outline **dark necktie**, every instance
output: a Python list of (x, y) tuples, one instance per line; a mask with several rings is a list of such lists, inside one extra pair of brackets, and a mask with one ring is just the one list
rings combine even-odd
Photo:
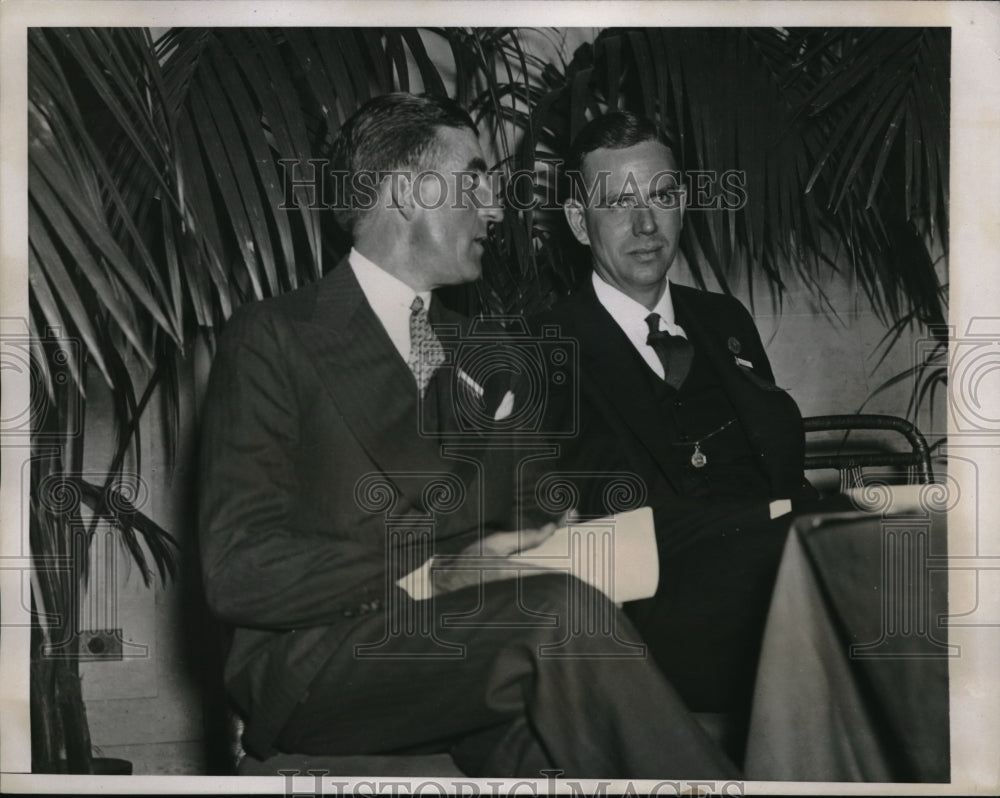
[(435, 370), (445, 362), (445, 356), (443, 348), (428, 320), (428, 312), (421, 297), (416, 295), (411, 305), (410, 328), (410, 354), (407, 363), (414, 375), (420, 396), (422, 397)]
[(647, 344), (653, 348), (662, 364), (665, 372), (664, 381), (676, 390), (683, 384), (690, 370), (693, 357), (693, 346), (686, 338), (669, 334), (668, 332), (659, 330), (660, 315), (656, 313), (650, 313), (645, 320), (649, 329)]

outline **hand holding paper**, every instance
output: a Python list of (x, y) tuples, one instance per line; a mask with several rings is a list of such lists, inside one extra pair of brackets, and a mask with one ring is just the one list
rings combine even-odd
[[(471, 545), (457, 555), (435, 557), (414, 572), (403, 577), (398, 583), (413, 597), (420, 600), (434, 594), (443, 594), (485, 581), (491, 581), (515, 577), (519, 569), (511, 566), (510, 558), (517, 553), (533, 549), (551, 537), (560, 525), (568, 520), (568, 515), (558, 522), (551, 522), (539, 528), (491, 533), (480, 542)], [(411, 578), (416, 574), (420, 574), (416, 584)], [(420, 585), (419, 580), (426, 580), (426, 585)]]
[(496, 533), (483, 540), (481, 557), (478, 550), (446, 558), (436, 557), (396, 582), (414, 599), (421, 600), (483, 581), (529, 576), (552, 571), (569, 573), (599, 589), (617, 603), (645, 598), (654, 595), (658, 582), (658, 561), (652, 511), (644, 508), (584, 523), (573, 523), (555, 528), (556, 524), (548, 524), (536, 530)]

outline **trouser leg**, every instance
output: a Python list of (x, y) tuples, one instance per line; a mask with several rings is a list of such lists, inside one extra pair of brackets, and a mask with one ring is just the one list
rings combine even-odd
[[(735, 776), (734, 768), (705, 735), (648, 657), (635, 656), (638, 636), (628, 620), (599, 593), (559, 574), (487, 583), (482, 589), (468, 588), (434, 600), (434, 642), (420, 635), (398, 635), (380, 647), (381, 658), (365, 659), (355, 657), (356, 645), (381, 640), (387, 620), (376, 613), (362, 619), (315, 681), (278, 740), (282, 749), (306, 753), (361, 754), (411, 750), (446, 750), (464, 736), (505, 727), (506, 749), (479, 759), (481, 768), (504, 767), (519, 776), (536, 776), (543, 760), (569, 777), (714, 778)], [(592, 628), (578, 625), (582, 612), (595, 612), (612, 622)], [(441, 653), (441, 643), (462, 646), (461, 657), (427, 657), (429, 651)], [(453, 624), (463, 612), (465, 625)]]
[(522, 714), (500, 725), (481, 732), (464, 736), (453, 745), (450, 752), (458, 767), (465, 773), (500, 778), (516, 778), (529, 774), (536, 775), (551, 772), (557, 769), (526, 715)]
[(692, 711), (743, 713), (750, 698), (766, 616), (778, 566), (791, 522), (791, 515), (738, 528), (720, 525), (717, 533), (680, 552), (661, 568), (660, 587), (655, 598), (627, 606), (626, 610), (650, 648), (651, 654)]

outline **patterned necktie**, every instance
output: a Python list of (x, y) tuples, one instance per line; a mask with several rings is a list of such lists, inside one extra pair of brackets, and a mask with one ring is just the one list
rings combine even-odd
[(421, 297), (416, 295), (410, 307), (411, 311), (409, 327), (410, 335), (410, 350), (408, 365), (415, 377), (419, 394), (422, 398), (429, 382), (435, 370), (445, 362), (445, 353), (428, 320), (428, 312)]
[(662, 364), (665, 372), (664, 381), (676, 390), (683, 384), (690, 370), (693, 358), (693, 345), (684, 337), (659, 330), (660, 315), (656, 313), (650, 313), (645, 320), (649, 329), (647, 344), (653, 348)]

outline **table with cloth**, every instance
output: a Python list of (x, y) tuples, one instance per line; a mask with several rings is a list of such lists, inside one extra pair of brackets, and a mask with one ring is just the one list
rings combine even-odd
[[(933, 485), (918, 489), (885, 491), (882, 512), (844, 512), (801, 516), (793, 522), (776, 580), (759, 662), (744, 768), (747, 780), (779, 781), (949, 782), (949, 660), (958, 650), (947, 643), (946, 514), (933, 508)], [(878, 491), (866, 499), (880, 499)]]

